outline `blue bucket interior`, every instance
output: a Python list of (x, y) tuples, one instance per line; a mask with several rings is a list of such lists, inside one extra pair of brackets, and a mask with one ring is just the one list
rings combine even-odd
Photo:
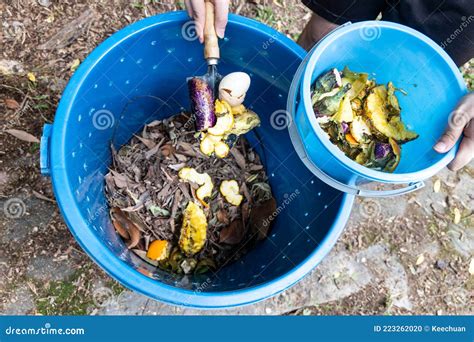
[(359, 171), (359, 174), (369, 175), (374, 179), (396, 180), (399, 175), (411, 174), (410, 180), (420, 180), (428, 178), (445, 166), (454, 157), (454, 151), (447, 154), (439, 154), (433, 150), (433, 146), (442, 134), (448, 123), (449, 116), (458, 101), (466, 92), (466, 87), (461, 74), (452, 60), (437, 44), (419, 32), (401, 25), (382, 21), (369, 21), (348, 25), (336, 30), (324, 39), (315, 50), (306, 70), (306, 83), (302, 88), (307, 103), (305, 107), (306, 115), (314, 116), (310, 103), (308, 88), (320, 74), (332, 68), (342, 69), (347, 65), (352, 71), (366, 72), (380, 84), (385, 84), (390, 81), (397, 87), (407, 91), (407, 96), (397, 91), (397, 95), (402, 111), (402, 120), (408, 128), (416, 131), (419, 135), (418, 139), (402, 145), (402, 157), (399, 165), (393, 174), (370, 170), (359, 165), (345, 156), (336, 146), (332, 145), (321, 129), (317, 129), (316, 133), (324, 140), (326, 147), (348, 167)]
[[(278, 130), (272, 127), (270, 119), (272, 113), (285, 108), (290, 83), (304, 53), (297, 45), (264, 25), (232, 15), (221, 49), (222, 57), (219, 67), (220, 74), (243, 70), (251, 75), (252, 84), (245, 103), (262, 117), (262, 125), (246, 137), (264, 162), (273, 192), (281, 211), (275, 220), (269, 237), (237, 262), (231, 263), (216, 272), (199, 276), (178, 276), (156, 269), (134, 256), (116, 234), (109, 218), (107, 205), (104, 195), (104, 177), (111, 162), (110, 142), (119, 146), (125, 143), (147, 122), (172, 116), (189, 107), (186, 78), (192, 75), (202, 75), (207, 71), (198, 40), (188, 41), (182, 37), (183, 26), (188, 20), (184, 13), (172, 13), (147, 19), (122, 30), (104, 43), (84, 62), (66, 89), (54, 123), (52, 139), (51, 173), (59, 205), (71, 230), (83, 247), (102, 267), (125, 285), (158, 299), (174, 303), (197, 306), (216, 306), (237, 305), (264, 298), (282, 290), (298, 280), (321, 260), (330, 249), (345, 225), (352, 203), (352, 198), (322, 183), (307, 170), (294, 151), (286, 129)], [(243, 293), (241, 297), (210, 304), (196, 297), (211, 296), (218, 293)], [(111, 115), (101, 128), (93, 125), (96, 113)], [(259, 292), (255, 296), (244, 295), (254, 290)]]

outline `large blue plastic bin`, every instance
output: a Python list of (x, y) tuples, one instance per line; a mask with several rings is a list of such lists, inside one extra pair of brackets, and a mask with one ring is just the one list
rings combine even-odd
[(295, 72), (305, 54), (294, 42), (266, 26), (255, 21), (232, 15), (225, 38), (221, 43), (222, 59), (218, 70), (223, 74), (241, 70), (251, 74), (252, 86), (246, 101), (262, 118), (262, 125), (256, 130), (262, 141), (253, 134), (247, 136), (263, 160), (280, 210), (269, 237), (242, 259), (221, 269), (214, 274), (187, 277), (177, 276), (155, 269), (134, 256), (116, 234), (109, 219), (108, 209), (104, 196), (104, 176), (111, 161), (109, 144), (113, 142), (117, 147), (127, 142), (146, 122), (171, 116), (189, 107), (185, 77), (206, 73), (202, 46), (189, 35), (189, 20), (185, 13), (169, 13), (140, 21), (115, 34), (98, 47), (83, 63), (72, 78), (63, 95), (53, 125), (45, 127), (41, 148), (41, 166), (44, 174), (50, 174), (58, 204), (69, 228), (83, 248), (102, 268), (124, 285), (153, 298), (170, 303), (207, 308), (228, 307), (255, 302), (280, 292), (298, 281), (317, 265), (333, 246), (346, 224), (354, 198), (331, 188), (312, 175), (300, 160), (291, 143), (288, 131), (270, 121), (285, 111), (289, 88)]

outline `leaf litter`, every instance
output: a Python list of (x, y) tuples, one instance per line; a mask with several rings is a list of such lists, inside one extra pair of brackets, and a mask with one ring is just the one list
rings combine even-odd
[[(111, 218), (116, 231), (135, 254), (150, 264), (174, 273), (204, 273), (239, 259), (267, 235), (271, 226), (271, 216), (277, 207), (267, 177), (259, 156), (250, 146), (244, 137), (240, 137), (226, 158), (210, 157), (202, 153), (195, 131), (189, 129), (190, 114), (182, 113), (171, 118), (149, 123), (125, 145), (118, 150), (111, 146), (113, 161), (109, 172), (105, 177), (107, 199), (111, 209)], [(194, 174), (212, 180), (210, 195), (204, 204), (197, 191), (208, 183), (197, 183), (181, 179), (178, 172), (186, 168), (195, 169)], [(239, 205), (232, 205), (219, 189), (221, 183), (232, 180), (237, 182), (242, 199)], [(168, 246), (158, 252), (150, 250), (150, 245)], [(148, 257), (160, 254), (160, 261)], [(207, 227), (203, 227), (203, 220), (207, 221)]]

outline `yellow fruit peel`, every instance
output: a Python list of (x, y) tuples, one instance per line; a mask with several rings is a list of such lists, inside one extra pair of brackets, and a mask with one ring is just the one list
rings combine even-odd
[(243, 200), (243, 196), (239, 193), (239, 186), (236, 180), (225, 180), (221, 183), (220, 187), (220, 191), (226, 200), (226, 201), (235, 206), (239, 206)]
[(229, 153), (230, 150), (228, 145), (225, 143), (221, 141), (220, 141), (216, 143), (215, 142), (214, 149), (215, 147), (214, 151), (217, 157), (222, 158), (226, 158)]
[(179, 246), (182, 251), (189, 256), (196, 254), (202, 249), (206, 241), (207, 231), (207, 219), (202, 209), (194, 202), (189, 202), (183, 214), (183, 221), (179, 241)]
[(231, 113), (232, 115), (232, 109), (230, 105), (224, 100), (219, 100), (219, 99), (215, 101), (215, 112), (217, 116), (222, 116)]
[(201, 186), (196, 190), (196, 195), (203, 205), (207, 206), (208, 204), (205, 202), (205, 198), (210, 197), (214, 186), (212, 182), (211, 177), (206, 173), (201, 173), (197, 172), (194, 168), (184, 167), (179, 171), (178, 175), (181, 180), (188, 181), (195, 183)]
[(218, 117), (215, 125), (207, 130), (207, 132), (211, 134), (216, 136), (220, 136), (225, 134), (229, 132), (233, 127), (234, 123), (234, 118), (231, 112), (222, 116)]

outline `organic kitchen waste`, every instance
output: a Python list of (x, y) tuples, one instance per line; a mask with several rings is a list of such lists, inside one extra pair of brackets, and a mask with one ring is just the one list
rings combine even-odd
[[(243, 105), (245, 94), (250, 85), (250, 77), (244, 73), (232, 73), (223, 78), (220, 84), (218, 98), (214, 100), (213, 90), (198, 78), (192, 78), (188, 82), (194, 114), (181, 113), (170, 118), (149, 123), (125, 145), (117, 151), (112, 147), (113, 162), (109, 172), (105, 177), (107, 198), (114, 227), (129, 248), (145, 261), (160, 268), (177, 274), (203, 273), (220, 267), (239, 258), (266, 236), (270, 228), (270, 217), (277, 208), (260, 158), (250, 147), (243, 135), (260, 124), (258, 115)], [(208, 106), (206, 111), (194, 111), (195, 107), (204, 108)]]
[(369, 79), (367, 73), (353, 72), (346, 66), (342, 72), (333, 69), (318, 77), (312, 87), (311, 96), (314, 112), (321, 127), (329, 135), (330, 141), (334, 144), (350, 158), (360, 164), (370, 168), (387, 172), (393, 172), (399, 164), (401, 156), (401, 144), (417, 139), (418, 134), (407, 129), (401, 118), (401, 110), (395, 91), (405, 92), (395, 87), (391, 81), (386, 85), (376, 84), (375, 79)]

